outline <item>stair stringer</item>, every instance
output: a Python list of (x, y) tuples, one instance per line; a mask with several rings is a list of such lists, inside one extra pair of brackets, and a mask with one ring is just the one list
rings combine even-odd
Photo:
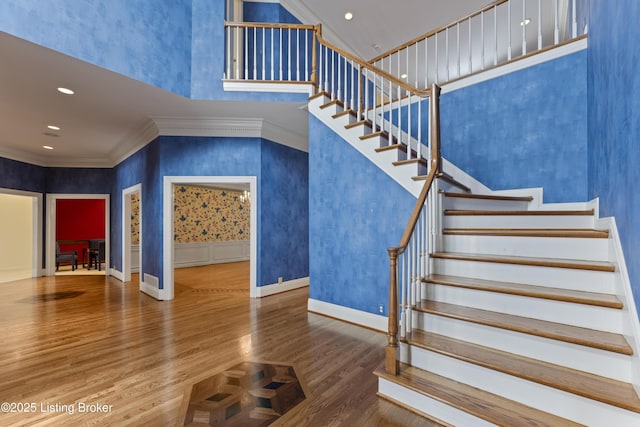
[(623, 306), (622, 312), (623, 318), (623, 334), (630, 345), (633, 349), (634, 353), (631, 357), (632, 365), (631, 382), (637, 393), (640, 395), (640, 322), (633, 294), (620, 238), (616, 222), (614, 217), (599, 218), (598, 199), (595, 199), (596, 227), (604, 229), (609, 229), (609, 261), (615, 263), (616, 267), (615, 276), (616, 287), (618, 297), (622, 300)]
[[(342, 108), (334, 104), (327, 108), (320, 108), (331, 100), (325, 96), (312, 97), (309, 103), (309, 112), (322, 122), (394, 180), (411, 194), (417, 198), (424, 185), (423, 181), (416, 181), (412, 178), (418, 174), (417, 170), (410, 165), (400, 166), (394, 166), (391, 161), (399, 159), (390, 159), (390, 152), (379, 153), (375, 151), (376, 146), (370, 141), (364, 141), (359, 138), (366, 134), (364, 130), (359, 131), (354, 128), (347, 129), (344, 125), (344, 119), (334, 119), (334, 115), (342, 111)], [(486, 193), (490, 191), (487, 187), (445, 159), (443, 159), (443, 170), (459, 182), (470, 188), (473, 192)], [(424, 152), (429, 152), (423, 144)]]

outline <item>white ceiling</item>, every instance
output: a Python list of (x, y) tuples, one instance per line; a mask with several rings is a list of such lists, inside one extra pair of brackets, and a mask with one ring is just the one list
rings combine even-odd
[[(3, 59), (0, 74), (0, 156), (46, 166), (113, 166), (154, 137), (162, 121), (188, 119), (197, 124), (212, 121), (254, 123), (287, 133), (295, 139), (306, 141), (307, 129), (307, 112), (300, 109), (299, 103), (265, 103), (233, 101), (194, 101), (0, 32), (0, 55)], [(491, 1), (457, 0), (402, 0), (393, 2), (385, 0), (281, 0), (283, 4), (305, 23), (322, 22), (325, 37), (367, 60), (395, 46), (484, 6)], [(67, 97), (55, 91), (58, 86), (71, 86), (77, 93)], [(348, 10), (355, 14), (352, 21), (346, 22), (343, 14)], [(60, 125), (61, 131), (50, 131), (45, 127), (49, 124)], [(55, 150), (44, 150), (43, 145), (53, 146)], [(58, 133), (58, 137), (48, 136), (44, 133)]]

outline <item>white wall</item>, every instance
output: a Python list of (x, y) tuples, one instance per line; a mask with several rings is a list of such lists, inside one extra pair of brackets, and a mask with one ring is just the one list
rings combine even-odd
[(33, 199), (30, 197), (20, 196), (0, 193), (0, 270), (21, 269), (32, 269), (32, 219)]

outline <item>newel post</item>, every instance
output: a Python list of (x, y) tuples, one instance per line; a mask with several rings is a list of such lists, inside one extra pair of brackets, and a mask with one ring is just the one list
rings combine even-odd
[(390, 280), (389, 295), (388, 318), (388, 343), (386, 348), (385, 361), (385, 369), (388, 374), (395, 375), (399, 375), (399, 350), (397, 334), (398, 334), (398, 308), (397, 269), (398, 248), (389, 248), (388, 250), (390, 261)]

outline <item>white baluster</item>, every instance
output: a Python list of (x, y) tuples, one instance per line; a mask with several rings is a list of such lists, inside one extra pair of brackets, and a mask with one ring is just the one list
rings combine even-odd
[(249, 79), (249, 73), (248, 66), (249, 62), (248, 58), (249, 52), (248, 42), (249, 36), (249, 30), (246, 26), (244, 29), (244, 48), (245, 46), (244, 53), (244, 79), (247, 80)]
[(229, 79), (233, 78), (231, 74), (231, 64), (233, 60), (232, 54), (233, 56), (231, 45), (231, 29), (228, 25), (226, 29), (227, 45), (227, 69), (225, 78)]
[(438, 43), (438, 33), (436, 33), (435, 36), (435, 71), (434, 82), (437, 83), (439, 82), (439, 72)]
[[(371, 80), (373, 92), (372, 107), (372, 117), (371, 115), (372, 131), (373, 133), (377, 132), (377, 110), (378, 88), (376, 82), (376, 76), (374, 73)], [(381, 82), (381, 88), (380, 92), (382, 93), (383, 83), (384, 85), (384, 79)], [(384, 108), (382, 114), (384, 116)], [(366, 85), (369, 86), (369, 84)]]
[(309, 81), (310, 79), (309, 66), (309, 45), (308, 40), (309, 30), (305, 30), (305, 56), (305, 81)]
[(321, 93), (324, 89), (325, 91), (324, 82), (324, 60), (323, 47), (321, 44), (320, 47), (318, 57), (318, 64), (317, 62), (318, 70), (318, 80), (319, 90)]
[(572, 13), (573, 17), (572, 22), (572, 38), (576, 38), (577, 36), (577, 24), (576, 5), (576, 0), (572, 0)]
[(508, 38), (508, 52), (507, 56), (509, 61), (510, 61), (512, 56), (511, 49), (512, 51), (511, 34), (511, 21), (512, 23), (511, 16), (511, 1), (507, 2), (508, 10), (507, 28)]
[(429, 88), (429, 78), (428, 80), (429, 69), (428, 64), (429, 66), (428, 53), (428, 38), (425, 38), (425, 88)]
[(283, 35), (284, 29), (280, 29), (279, 34), (279, 80), (282, 81), (283, 79)]
[(270, 59), (270, 78), (271, 80), (275, 80), (274, 67), (274, 53), (275, 49), (274, 44), (274, 28), (271, 28), (271, 38)]
[(522, 55), (526, 55), (527, 48), (526, 45), (526, 13), (526, 0), (522, 0), (522, 20), (521, 24), (522, 30)]
[(542, 41), (543, 43), (542, 34), (542, 23), (541, 0), (538, 0), (538, 19), (537, 17), (538, 23), (538, 50), (542, 49)]
[(559, 42), (559, 33), (558, 12), (558, 0), (553, 0), (554, 6), (554, 44), (558, 44)]
[(485, 40), (484, 19), (484, 12), (480, 12), (481, 30), (481, 70), (483, 70), (485, 66)]
[(257, 28), (253, 28), (253, 37), (254, 41), (253, 46), (253, 80), (258, 80), (257, 71), (257, 32)]
[(406, 251), (402, 254), (400, 263), (401, 281), (401, 329), (401, 336), (406, 337), (407, 330), (406, 319), (406, 287), (407, 281), (406, 276)]
[(422, 147), (421, 149), (422, 143), (422, 117), (421, 112), (422, 98), (420, 98), (418, 102), (418, 109), (417, 130), (417, 157), (419, 158), (423, 157), (421, 155)]
[(461, 63), (460, 42), (460, 23), (457, 23), (456, 26), (457, 36), (456, 40), (457, 60), (457, 77), (460, 77), (461, 71)]
[(345, 58), (343, 58), (344, 64), (344, 75), (343, 73), (344, 79), (344, 100), (345, 108), (349, 109), (350, 107), (349, 103), (348, 102), (349, 98), (349, 94), (348, 81), (349, 83), (348, 69), (347, 64), (348, 66), (348, 60), (345, 56)]
[(299, 28), (297, 28), (296, 31), (296, 81), (300, 81), (300, 39)]
[(448, 26), (445, 30), (445, 50), (446, 72), (446, 80), (449, 81), (450, 79), (450, 67), (449, 36), (449, 28)]
[(351, 110), (355, 110), (356, 108), (354, 95), (355, 97), (355, 86), (356, 80), (354, 63), (352, 61), (351, 63), (351, 97), (350, 106)]
[(497, 65), (498, 59), (498, 35), (497, 14), (497, 6), (494, 6), (494, 41), (495, 49), (494, 62), (494, 66)]
[(288, 30), (287, 33), (288, 56), (287, 73), (287, 80), (290, 81), (292, 80), (291, 58), (292, 54), (291, 53), (292, 51), (291, 30)]
[(471, 16), (468, 20), (468, 72), (469, 74), (473, 72), (472, 59), (472, 23)]
[(342, 100), (342, 73), (341, 62), (342, 56), (338, 53), (337, 60), (337, 98), (338, 100)]
[[(358, 87), (357, 96), (357, 121), (358, 121), (362, 120), (361, 113), (363, 111), (362, 100), (362, 95), (360, 89), (362, 86), (360, 85), (362, 77), (361, 70), (361, 65), (357, 63), (357, 73), (356, 75)], [(366, 104), (366, 99), (365, 101), (365, 106)], [(365, 85), (365, 87), (367, 86), (369, 85)], [(365, 92), (366, 94), (366, 90), (365, 88)]]
[(329, 86), (329, 81), (328, 66), (329, 60), (328, 47), (324, 45), (325, 54), (324, 59), (325, 57), (324, 67), (325, 65), (325, 75), (324, 73), (325, 79), (325, 92), (326, 90), (329, 94), (330, 93)]
[(262, 81), (266, 80), (266, 64), (265, 45), (265, 38), (266, 40), (265, 34), (266, 30), (263, 26), (262, 31)]
[(415, 45), (415, 87), (418, 88), (419, 68), (418, 63), (419, 65), (419, 43), (418, 41)]

